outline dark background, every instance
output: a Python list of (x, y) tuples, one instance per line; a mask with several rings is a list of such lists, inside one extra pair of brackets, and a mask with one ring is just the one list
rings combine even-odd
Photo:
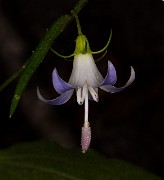
[[(90, 103), (89, 119), (92, 130), (92, 137), (91, 148), (108, 157), (123, 159), (144, 168), (149, 171), (155, 173), (160, 176), (164, 177), (164, 100), (163, 96), (164, 86), (164, 2), (161, 0), (100, 0), (90, 0), (86, 7), (80, 12), (79, 16), (83, 32), (88, 37), (92, 51), (100, 50), (107, 42), (112, 27), (113, 33), (112, 41), (109, 46), (107, 55), (100, 61), (96, 63), (104, 77), (107, 70), (107, 61), (110, 60), (114, 65), (117, 71), (118, 78), (117, 87), (124, 85), (128, 79), (130, 74), (130, 66), (134, 67), (136, 74), (136, 78), (133, 84), (123, 91), (115, 94), (111, 94), (100, 90), (99, 93), (100, 99), (99, 103), (93, 102)], [(81, 127), (83, 123), (83, 106), (79, 106), (76, 102), (75, 93), (72, 99), (64, 105), (60, 106), (52, 106), (44, 104), (37, 99), (36, 92), (36, 87), (39, 86), (42, 93), (47, 99), (56, 97), (57, 95), (52, 86), (51, 75), (53, 68), (57, 67), (59, 73), (64, 80), (68, 81), (71, 71), (72, 65), (72, 61), (65, 61), (49, 51), (45, 59), (32, 78), (12, 119), (8, 119), (10, 105), (17, 81), (15, 81), (0, 93), (0, 148), (4, 149), (11, 146), (16, 143), (41, 139), (50, 139), (59, 144), (65, 148), (72, 149), (80, 147), (80, 141)], [(2, 83), (24, 63), (30, 56), (46, 33), (46, 31), (57, 18), (64, 14), (69, 13), (76, 1), (74, 0), (62, 0), (58, 1), (50, 0), (0, 0), (0, 83)], [(75, 40), (77, 36), (77, 31), (75, 21), (73, 21), (55, 41), (53, 48), (62, 54), (66, 55), (71, 54), (74, 50)], [(95, 58), (100, 57), (97, 54)]]

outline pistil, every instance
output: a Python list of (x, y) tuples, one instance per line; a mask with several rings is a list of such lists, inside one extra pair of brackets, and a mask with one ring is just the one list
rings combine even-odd
[(84, 85), (83, 90), (82, 97), (84, 100), (85, 101), (84, 106), (84, 124), (88, 124), (88, 111), (89, 107), (88, 98), (88, 86), (87, 81)]

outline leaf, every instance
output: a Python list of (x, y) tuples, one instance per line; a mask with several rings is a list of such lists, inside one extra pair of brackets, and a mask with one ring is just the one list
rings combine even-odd
[[(68, 24), (72, 21), (73, 17), (67, 14), (63, 16), (62, 16), (55, 21), (55, 22), (47, 32), (45, 36), (31, 56), (28, 60), (27, 64), (23, 72), (22, 73), (17, 85), (14, 95), (12, 99), (10, 110), (10, 117), (12, 116), (25, 89), (31, 77), (38, 67), (45, 57), (47, 53), (57, 36), (65, 29)], [(73, 9), (77, 14), (83, 7), (86, 4), (87, 0), (80, 0), (75, 6)]]
[(160, 180), (160, 178), (152, 174), (147, 172), (142, 169), (124, 161), (115, 159), (108, 159), (98, 154), (92, 150), (89, 150), (86, 154), (82, 154), (79, 149), (73, 150), (69, 150), (63, 149), (52, 142), (46, 141), (38, 141), (40, 142), (35, 142), (19, 144), (5, 150), (0, 150), (0, 179), (3, 180), (52, 180), (50, 179), (59, 180), (121, 180)]

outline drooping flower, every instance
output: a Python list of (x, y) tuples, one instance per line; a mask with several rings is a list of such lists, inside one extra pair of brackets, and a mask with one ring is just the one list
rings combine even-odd
[(114, 93), (118, 92), (122, 90), (128, 86), (134, 81), (135, 77), (135, 73), (133, 67), (131, 67), (131, 74), (129, 79), (127, 83), (122, 87), (117, 88), (113, 85), (116, 83), (117, 79), (116, 71), (112, 63), (108, 60), (108, 68), (106, 77), (104, 79), (97, 67), (93, 58), (92, 54), (97, 54), (105, 51), (109, 44), (112, 34), (112, 32), (107, 44), (102, 50), (93, 53), (90, 49), (88, 41), (85, 35), (82, 34), (81, 29), (77, 15), (74, 14), (77, 23), (78, 31), (78, 36), (76, 40), (76, 46), (75, 51), (72, 55), (68, 56), (63, 56), (53, 50), (54, 53), (61, 57), (66, 58), (74, 56), (73, 67), (71, 75), (68, 83), (61, 79), (59, 76), (56, 68), (53, 70), (52, 77), (53, 86), (60, 96), (52, 100), (48, 100), (44, 99), (40, 93), (39, 89), (37, 89), (37, 94), (39, 99), (44, 102), (48, 104), (55, 105), (60, 105), (66, 103), (71, 97), (74, 91), (76, 91), (77, 101), (80, 106), (84, 103), (84, 124), (82, 128), (82, 134), (81, 138), (82, 152), (85, 153), (90, 145), (91, 137), (91, 131), (88, 120), (89, 104), (89, 100), (93, 100), (97, 102), (99, 101), (98, 92), (98, 88), (102, 89), (107, 92)]

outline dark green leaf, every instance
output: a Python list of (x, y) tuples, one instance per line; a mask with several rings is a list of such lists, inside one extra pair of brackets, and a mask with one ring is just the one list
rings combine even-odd
[(73, 150), (69, 150), (63, 149), (59, 147), (52, 142), (42, 141), (37, 142), (25, 143), (16, 145), (6, 150), (0, 150), (0, 179), (3, 180), (66, 180), (103, 180), (159, 180), (161, 179), (152, 174), (147, 172), (142, 169), (124, 161), (115, 159), (108, 159), (98, 154), (92, 150), (89, 150), (86, 154), (82, 154), (79, 149)]

